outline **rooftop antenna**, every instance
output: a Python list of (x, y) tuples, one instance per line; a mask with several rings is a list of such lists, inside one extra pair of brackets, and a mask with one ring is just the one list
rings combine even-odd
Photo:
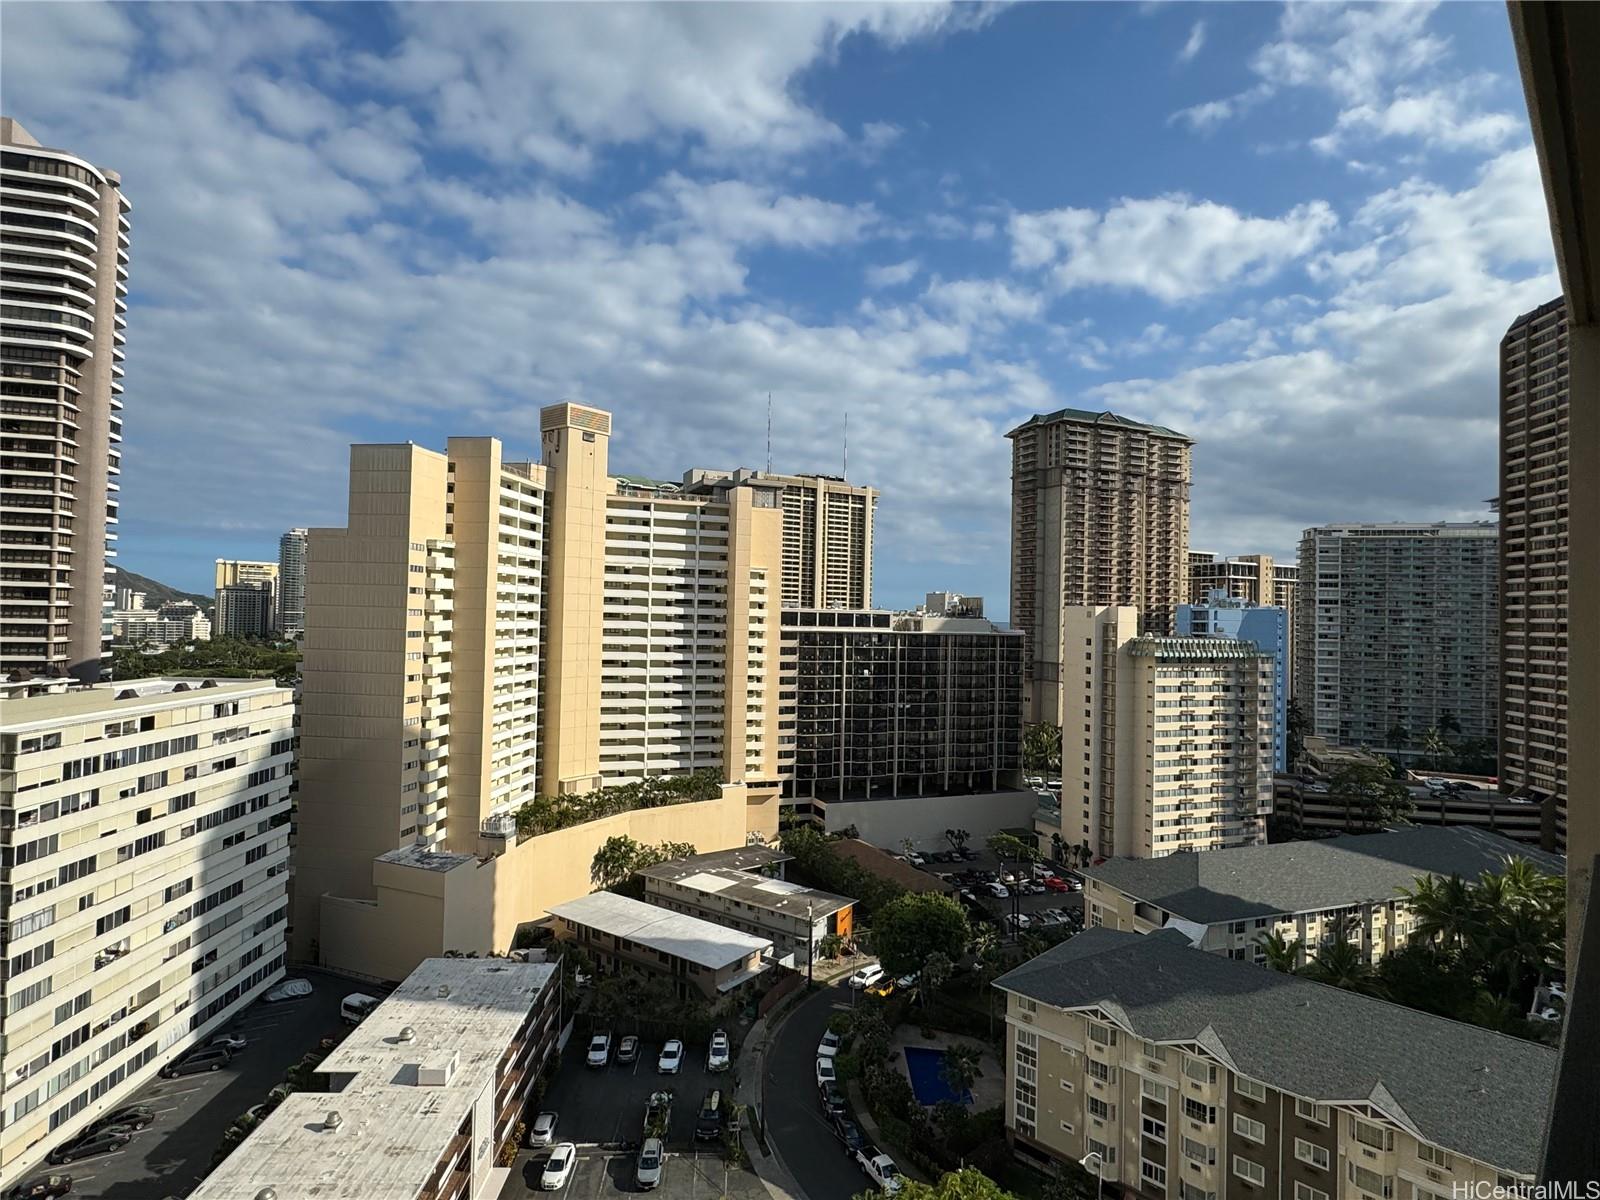
[(767, 444), (766, 471), (769, 476), (772, 472), (772, 397), (769, 391), (767, 399)]
[(843, 461), (842, 464), (842, 477), (848, 479), (848, 410), (844, 415)]

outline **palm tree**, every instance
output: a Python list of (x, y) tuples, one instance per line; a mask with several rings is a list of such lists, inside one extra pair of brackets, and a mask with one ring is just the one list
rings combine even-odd
[(977, 1076), (980, 1056), (977, 1048), (967, 1044), (953, 1044), (944, 1053), (941, 1071), (942, 1079), (959, 1098), (968, 1094)]
[(1063, 862), (1065, 846), (1064, 840), (1059, 832), (1051, 834), (1052, 860), (1057, 863)]
[(928, 954), (924, 962), (919, 976), (918, 989), (919, 997), (925, 1005), (937, 996), (951, 975), (954, 966), (949, 957), (942, 953), (935, 951)]
[(1390, 727), (1386, 735), (1389, 745), (1398, 750), (1402, 750), (1411, 742), (1410, 734), (1404, 724), (1397, 720), (1394, 725)]
[(1484, 929), (1476, 947), (1495, 994), (1523, 1009), (1530, 1000), (1538, 977), (1561, 952), (1559, 941), (1549, 923), (1540, 913), (1523, 907), (1500, 912), (1498, 918)]
[(1452, 749), (1438, 728), (1431, 727), (1424, 731), (1421, 740), (1421, 746), (1425, 756), (1431, 765), (1436, 768), (1451, 754)]
[(1258, 935), (1256, 942), (1263, 950), (1265, 957), (1265, 965), (1271, 969), (1285, 973), (1295, 973), (1300, 963), (1303, 944), (1301, 939), (1288, 939), (1281, 933), (1276, 930)]
[(1025, 770), (1037, 774), (1054, 775), (1059, 772), (1061, 761), (1061, 732), (1058, 726), (1042, 723), (1030, 724), (1025, 730), (1023, 742), (1023, 758)]
[(1498, 875), (1503, 879), (1507, 897), (1515, 904), (1535, 906), (1548, 903), (1557, 897), (1564, 897), (1565, 890), (1564, 883), (1560, 878), (1546, 874), (1526, 858), (1519, 855), (1508, 857)]
[(1424, 938), (1437, 939), (1450, 949), (1464, 948), (1466, 938), (1477, 928), (1478, 908), (1472, 887), (1457, 874), (1442, 879), (1436, 876), (1421, 876), (1412, 889), (1401, 889), (1401, 894), (1411, 902), (1415, 920), (1415, 935)]
[(1364, 960), (1360, 950), (1347, 940), (1341, 939), (1321, 947), (1303, 972), (1308, 977), (1320, 982), (1348, 990), (1369, 993), (1375, 990), (1375, 981), (1372, 969)]

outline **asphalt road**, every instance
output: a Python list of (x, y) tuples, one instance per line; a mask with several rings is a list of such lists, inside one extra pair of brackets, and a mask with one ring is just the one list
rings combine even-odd
[(830, 1016), (850, 1005), (850, 993), (846, 987), (825, 988), (799, 1004), (779, 1028), (767, 1052), (764, 1066), (763, 1107), (769, 1143), (808, 1200), (843, 1200), (869, 1189), (868, 1179), (845, 1153), (843, 1146), (827, 1122), (820, 1105), (815, 1084), (815, 1052)]

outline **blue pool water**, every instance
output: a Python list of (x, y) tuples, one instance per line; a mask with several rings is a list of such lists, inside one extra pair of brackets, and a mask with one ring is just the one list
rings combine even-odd
[(972, 1104), (972, 1096), (970, 1090), (957, 1095), (942, 1076), (944, 1051), (927, 1047), (906, 1047), (904, 1051), (913, 1092), (919, 1104), (929, 1107), (943, 1101), (952, 1101), (963, 1104)]

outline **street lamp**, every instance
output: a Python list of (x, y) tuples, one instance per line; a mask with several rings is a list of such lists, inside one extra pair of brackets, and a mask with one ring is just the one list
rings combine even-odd
[(1097, 1183), (1097, 1197), (1103, 1193), (1103, 1170), (1104, 1160), (1102, 1154), (1097, 1151), (1092, 1151), (1080, 1160), (1080, 1165), (1086, 1170), (1093, 1169)]
[(813, 983), (814, 937), (813, 906), (814, 902), (808, 900), (807, 907), (807, 941), (808, 945), (807, 968), (807, 985), (809, 990)]

